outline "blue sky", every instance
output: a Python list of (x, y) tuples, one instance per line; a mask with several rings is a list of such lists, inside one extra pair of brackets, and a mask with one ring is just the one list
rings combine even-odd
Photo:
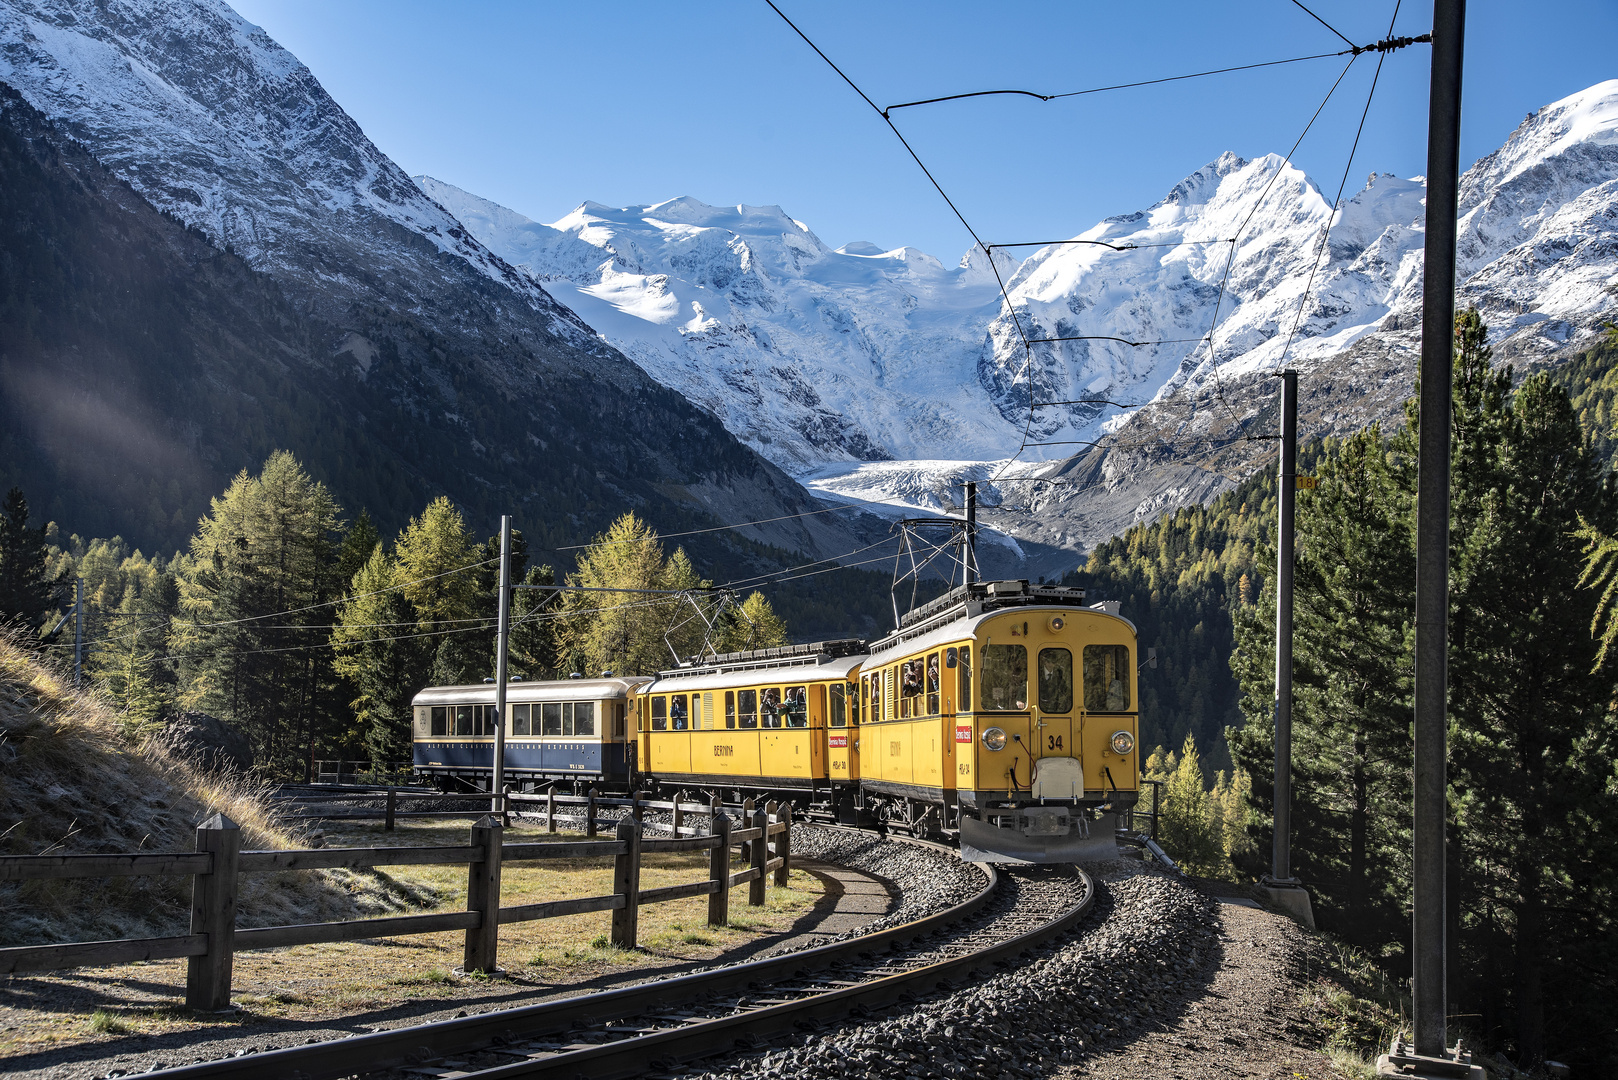
[[(619, 206), (689, 195), (714, 204), (779, 204), (833, 246), (852, 240), (917, 247), (952, 263), (971, 240), (879, 118), (760, 0), (693, 4), (390, 0), (236, 0), (234, 7), (300, 57), (380, 148), (413, 174), (427, 173), (548, 222), (587, 199)], [(1324, 60), (1050, 102), (998, 96), (896, 112), (895, 120), (983, 238), (992, 243), (1069, 237), (1109, 215), (1144, 209), (1189, 173), (1229, 149), (1247, 157), (1288, 150), (1346, 60)], [(1015, 88), (1051, 93), (1341, 49), (1344, 44), (1288, 0), (1217, 3), (866, 2), (777, 0), (785, 12), (880, 105), (969, 90)], [(1496, 148), (1531, 109), (1618, 75), (1618, 5), (1609, 0), (1473, 0), (1468, 6), (1462, 166)], [(1408, 176), (1425, 172), (1425, 122), (1430, 50), (1419, 45), (1388, 56), (1349, 179), (1350, 193), (1374, 170)], [(1295, 159), (1330, 195), (1337, 189), (1377, 62), (1371, 56), (1358, 59)], [(1309, 6), (1356, 43), (1383, 37), (1394, 4), (1324, 0)], [(1394, 34), (1419, 34), (1430, 28), (1431, 4), (1418, 1), (1401, 7)]]

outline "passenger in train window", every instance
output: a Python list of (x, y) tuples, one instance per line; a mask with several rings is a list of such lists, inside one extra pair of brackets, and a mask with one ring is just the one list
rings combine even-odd
[(905, 661), (901, 668), (899, 712), (899, 718), (905, 718), (922, 715), (921, 704), (919, 700), (922, 694), (922, 677), (923, 665), (920, 659)]
[(563, 726), (563, 711), (561, 703), (543, 703), (542, 708), (542, 734), (548, 736), (560, 736), (564, 733)]
[(766, 728), (779, 728), (783, 726), (781, 693), (779, 688), (771, 687), (762, 689), (761, 714), (761, 725)]
[(663, 731), (668, 729), (667, 706), (667, 699), (663, 696), (656, 696), (652, 699), (651, 716), (651, 728), (655, 731)]
[(671, 695), (670, 714), (671, 725), (674, 730), (688, 730), (687, 695), (686, 694)]
[(787, 728), (804, 728), (808, 726), (807, 703), (807, 688), (803, 686), (788, 686), (784, 691), (783, 715)]
[(860, 689), (855, 683), (846, 683), (846, 694), (850, 723), (858, 726), (861, 716)]
[(455, 734), (459, 736), (470, 736), (474, 734), (474, 727), (473, 706), (455, 706)]
[(514, 704), (512, 708), (512, 717), (511, 734), (515, 736), (526, 736), (530, 734), (530, 704)]
[(596, 734), (595, 718), (596, 702), (576, 702), (574, 706), (574, 712), (573, 735), (592, 737)]
[(940, 655), (935, 652), (928, 656), (926, 674), (927, 700), (927, 715), (940, 715)]
[(735, 729), (737, 726), (736, 699), (734, 691), (725, 691), (725, 725), (727, 729)]
[(758, 710), (758, 690), (738, 690), (739, 729), (755, 729), (759, 727)]

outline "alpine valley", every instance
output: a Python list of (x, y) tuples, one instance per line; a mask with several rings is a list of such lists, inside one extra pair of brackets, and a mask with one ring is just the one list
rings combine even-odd
[[(0, 482), (43, 492), (41, 514), (157, 547), (176, 545), (233, 473), (291, 448), (352, 512), (367, 506), (386, 530), (435, 494), (450, 494), (484, 528), (507, 509), (544, 549), (585, 540), (629, 506), (666, 531), (796, 515), (833, 501), (853, 510), (773, 522), (731, 539), (762, 565), (788, 551), (823, 557), (870, 546), (888, 531), (880, 517), (955, 506), (963, 479), (981, 480), (996, 569), (1040, 577), (1072, 569), (1086, 547), (1168, 508), (1204, 501), (1250, 474), (1267, 456), (1275, 369), (1302, 370), (1304, 434), (1341, 433), (1396, 414), (1412, 388), (1423, 244), (1423, 183), (1377, 173), (1335, 213), (1318, 185), (1279, 157), (1225, 155), (1195, 171), (1153, 206), (1093, 225), (1021, 261), (974, 250), (953, 265), (911, 248), (831, 247), (778, 206), (713, 207), (690, 197), (619, 209), (588, 202), (548, 226), (431, 177), (410, 178), (372, 143), (297, 59), (219, 0), (0, 0), (0, 225), (8, 258), (0, 262)], [(1550, 363), (1590, 340), (1611, 314), (1618, 271), (1618, 80), (1542, 107), (1462, 180), (1462, 302), (1482, 309), (1499, 356), (1523, 365)]]

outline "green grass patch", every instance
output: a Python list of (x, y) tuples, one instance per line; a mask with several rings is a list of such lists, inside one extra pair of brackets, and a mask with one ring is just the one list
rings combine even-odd
[(88, 1018), (87, 1025), (91, 1031), (99, 1034), (114, 1035), (128, 1034), (133, 1030), (131, 1025), (118, 1015), (103, 1009), (98, 1009)]

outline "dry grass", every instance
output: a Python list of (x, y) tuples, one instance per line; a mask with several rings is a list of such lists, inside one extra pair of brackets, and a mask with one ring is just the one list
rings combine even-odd
[[(0, 854), (101, 853), (193, 850), (195, 826), (218, 811), (243, 828), (243, 849), (301, 847), (295, 831), (279, 820), (263, 789), (246, 779), (207, 773), (149, 743), (132, 742), (115, 707), (93, 692), (73, 690), (69, 676), (9, 636), (0, 636)], [(0, 922), (0, 946), (185, 933), (191, 884), (186, 876), (35, 881), (0, 885), (0, 904), (9, 916)], [(239, 905), (241, 926), (264, 925), (343, 918), (414, 909), (436, 901), (437, 896), (375, 872), (304, 872), (244, 877)]]

